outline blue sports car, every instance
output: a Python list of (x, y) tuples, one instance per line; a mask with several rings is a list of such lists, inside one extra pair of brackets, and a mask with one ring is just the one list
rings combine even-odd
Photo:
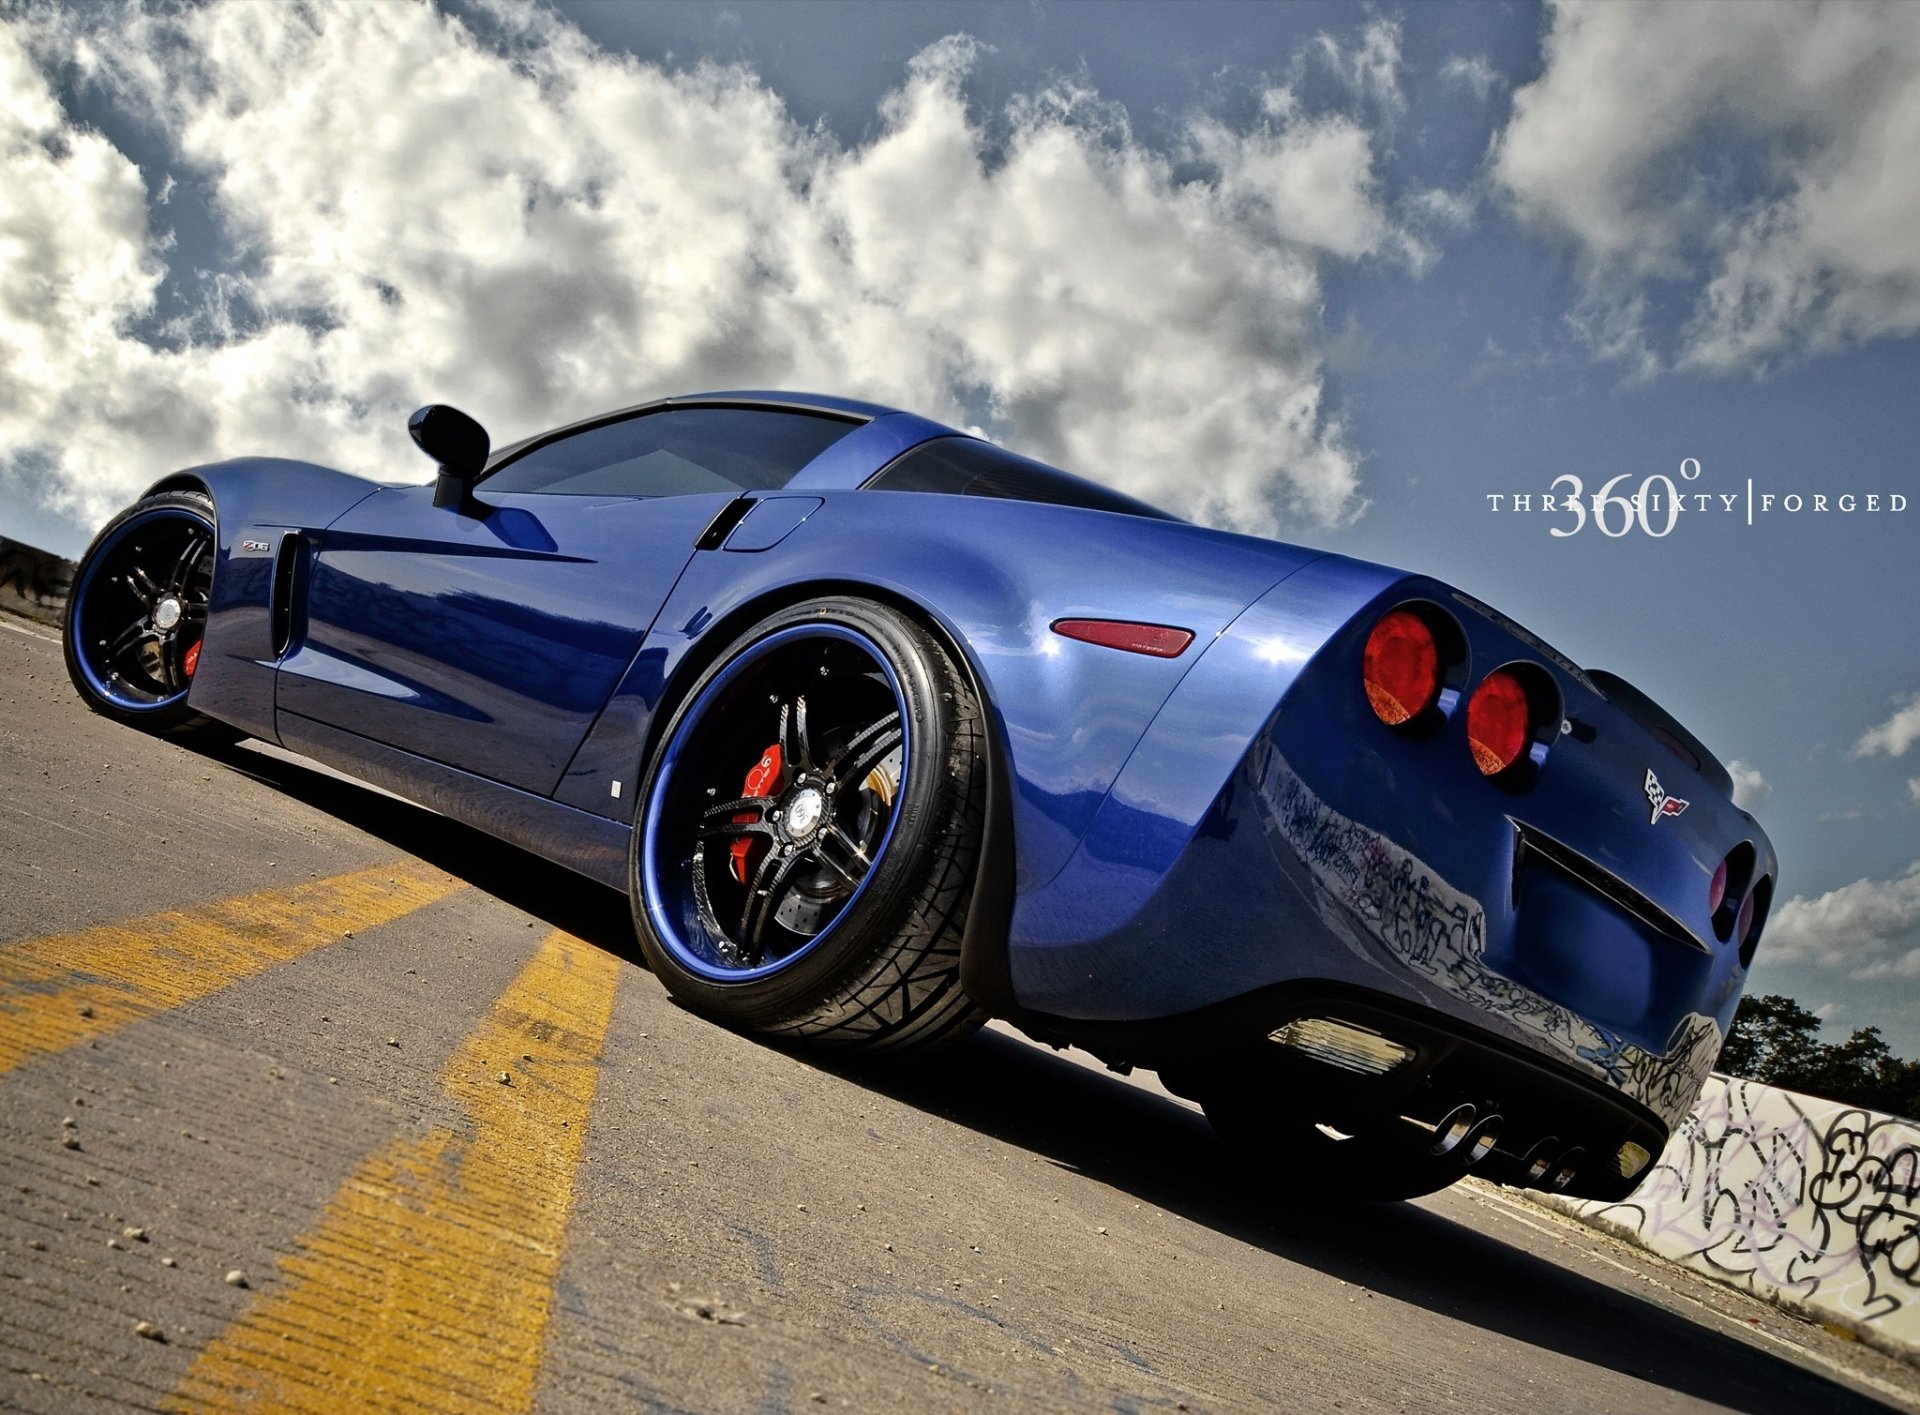
[(171, 474), (102, 530), (78, 569), (64, 636), (71, 679), (92, 708), (120, 722), (179, 737), (259, 736), (387, 787), (628, 893), (645, 959), (684, 1004), (734, 1027), (850, 1052), (889, 1053), (943, 1042), (999, 1015), (1040, 1040), (1158, 1071), (1264, 1179), (1383, 1199), (1432, 1191), (1467, 1173), (1605, 1199), (1626, 1195), (1692, 1105), (1729, 1026), (1775, 891), (1776, 854), (1711, 753), (1621, 678), (1583, 669), (1494, 609), (1439, 581), (1308, 549), (1210, 530), (913, 414), (836, 398), (739, 391), (647, 403), (492, 450), (478, 422), (441, 404), (413, 415), (411, 434), (440, 468), (434, 485), (383, 485), (307, 463), (250, 457)]

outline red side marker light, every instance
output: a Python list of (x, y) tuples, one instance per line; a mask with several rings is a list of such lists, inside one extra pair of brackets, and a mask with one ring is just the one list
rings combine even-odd
[(1194, 634), (1189, 630), (1168, 626), (1132, 622), (1089, 619), (1060, 619), (1051, 624), (1053, 631), (1067, 638), (1128, 652), (1163, 658), (1177, 658), (1193, 640)]
[(1410, 609), (1395, 609), (1381, 618), (1370, 633), (1363, 655), (1363, 684), (1373, 713), (1388, 726), (1402, 726), (1427, 710), (1437, 698), (1441, 687), (1439, 644), (1424, 618)]
[(1467, 711), (1467, 734), (1475, 762), (1482, 775), (1493, 777), (1510, 768), (1526, 753), (1532, 737), (1531, 709), (1525, 689), (1517, 676), (1503, 669), (1488, 675), (1469, 700)]

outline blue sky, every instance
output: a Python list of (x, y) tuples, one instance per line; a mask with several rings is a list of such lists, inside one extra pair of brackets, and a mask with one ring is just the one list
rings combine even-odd
[[(1877, 1023), (1906, 1055), (1920, 1054), (1920, 709), (1920, 556), (1920, 413), (1920, 6), (1755, 6), (778, 3), (523, 6), (498, 2), (445, 8), (215, 6), (206, 11), (38, 10), (0, 23), (0, 128), (10, 167), (0, 231), (0, 532), (74, 554), (110, 509), (171, 465), (280, 450), (395, 478), (424, 475), (401, 429), (408, 409), (442, 397), (469, 407), (503, 439), (597, 408), (702, 386), (783, 384), (874, 396), (949, 418), (1207, 520), (1435, 573), (1498, 605), (1580, 661), (1633, 677), (1731, 762), (1782, 854), (1785, 907), (1752, 982), (1829, 1011), (1834, 1030)], [(1588, 491), (1665, 474), (1690, 497), (1670, 535), (1550, 534), (1572, 517), (1510, 508), (1568, 474)], [(1747, 485), (1774, 505), (1746, 520)]]

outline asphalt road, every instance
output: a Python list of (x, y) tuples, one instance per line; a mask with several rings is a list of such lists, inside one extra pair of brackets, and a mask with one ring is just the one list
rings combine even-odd
[(1229, 1174), (1199, 1117), (1154, 1091), (992, 1032), (915, 1069), (836, 1071), (722, 1031), (679, 1010), (635, 958), (621, 898), (398, 800), (251, 747), (207, 757), (115, 727), (78, 706), (46, 630), (0, 619), (0, 1406), (33, 1410), (260, 1408), (711, 1412), (1033, 1410), (1817, 1411), (1920, 1402), (1915, 1369), (1709, 1284), (1485, 1186), (1388, 1206), (1285, 1202)]

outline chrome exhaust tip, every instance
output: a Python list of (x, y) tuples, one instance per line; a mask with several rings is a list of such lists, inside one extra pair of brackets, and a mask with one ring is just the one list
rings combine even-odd
[(1464, 1142), (1465, 1153), (1464, 1165), (1470, 1167), (1478, 1163), (1495, 1148), (1504, 1127), (1504, 1118), (1495, 1112), (1482, 1117), (1471, 1129)]
[(1449, 1155), (1462, 1144), (1475, 1129), (1476, 1107), (1470, 1103), (1461, 1103), (1446, 1113), (1433, 1129), (1433, 1139), (1427, 1152), (1435, 1157)]
[(1523, 1174), (1527, 1185), (1538, 1185), (1554, 1172), (1558, 1162), (1561, 1143), (1555, 1136), (1548, 1136), (1533, 1145), (1522, 1159)]

